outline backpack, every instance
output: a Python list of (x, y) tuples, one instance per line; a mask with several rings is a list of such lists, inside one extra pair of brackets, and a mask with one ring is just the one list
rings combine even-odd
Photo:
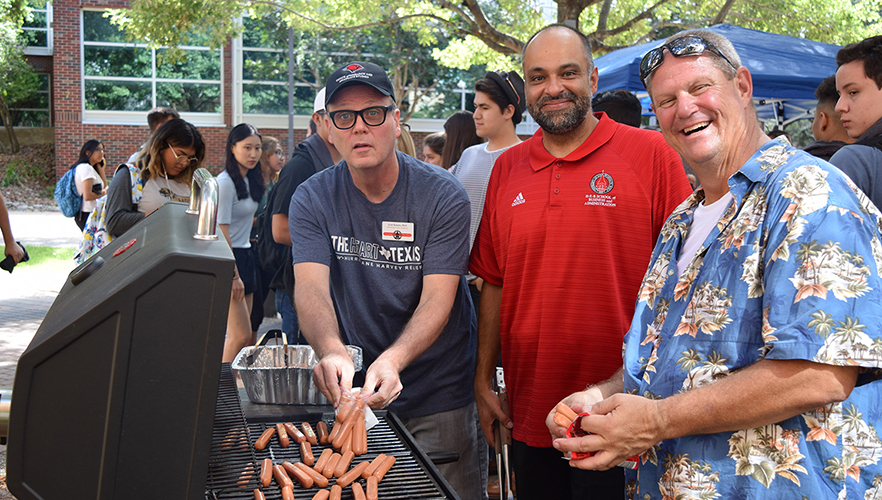
[[(97, 199), (95, 209), (91, 212), (85, 224), (83, 232), (83, 238), (80, 243), (78, 250), (74, 257), (78, 265), (83, 263), (105, 246), (112, 241), (113, 237), (106, 229), (106, 222), (107, 218), (106, 207), (107, 196), (105, 195)], [(127, 167), (130, 178), (132, 204), (136, 205), (140, 203), (145, 182), (141, 175), (140, 169), (133, 165), (121, 164), (114, 175), (126, 175), (124, 168)]]
[(76, 187), (75, 178), (76, 169), (75, 167), (68, 170), (57, 183), (54, 192), (54, 197), (59, 208), (65, 217), (74, 217), (80, 213), (83, 201), (83, 197), (78, 192)]

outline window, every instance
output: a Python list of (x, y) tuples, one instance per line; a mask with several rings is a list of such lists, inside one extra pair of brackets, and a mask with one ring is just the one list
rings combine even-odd
[[(242, 37), (241, 60), (241, 111), (243, 115), (251, 114), (288, 116), (287, 30), (270, 31), (268, 22), (246, 18), (242, 20), (245, 27)], [(297, 81), (294, 90), (294, 115), (312, 115), (316, 90), (307, 84)]]
[[(126, 112), (130, 118), (133, 112), (145, 113), (155, 106), (168, 106), (183, 114), (197, 113), (187, 119), (205, 124), (206, 119), (198, 120), (199, 116), (216, 115), (222, 124), (222, 57), (220, 51), (197, 45), (184, 47), (187, 59), (174, 64), (162, 60), (163, 49), (151, 50), (145, 44), (125, 42), (123, 33), (104, 16), (104, 12), (84, 10), (82, 14), (83, 44), (82, 52), (84, 120), (117, 122), (126, 116), (118, 112)], [(135, 119), (134, 123), (143, 124), (143, 119)]]
[(26, 98), (9, 103), (9, 108), (12, 124), (16, 127), (51, 127), (50, 75), (46, 74), (37, 74), (39, 85), (38, 89)]
[(47, 1), (41, 6), (37, 4), (34, 0), (30, 0), (28, 5), (32, 8), (30, 19), (26, 20), (22, 28), (22, 36), (25, 54), (32, 55), (52, 55), (52, 32), (51, 28), (52, 18), (52, 10), (51, 3)]

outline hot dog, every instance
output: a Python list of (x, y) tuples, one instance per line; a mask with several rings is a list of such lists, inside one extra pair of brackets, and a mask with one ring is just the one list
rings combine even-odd
[(322, 473), (325, 477), (329, 479), (332, 477), (338, 463), (341, 457), (341, 455), (337, 453), (333, 453), (326, 463)]
[(273, 465), (273, 474), (278, 485), (281, 487), (288, 485), (293, 488), (293, 483), (289, 476), (281, 465)]
[(575, 420), (577, 416), (576, 412), (572, 410), (569, 406), (563, 403), (558, 403), (555, 409), (557, 413), (561, 414), (565, 417), (571, 422)]
[(272, 469), (273, 466), (271, 458), (267, 458), (262, 461), (262, 465), (260, 475), (260, 480), (263, 487), (268, 487), (271, 482), (273, 474)]
[(330, 492), (324, 489), (317, 492), (312, 499), (313, 500), (328, 500)]
[(237, 481), (238, 487), (242, 488), (247, 486), (254, 472), (254, 468), (252, 464), (248, 464), (243, 470), (239, 477), (239, 480)]
[(282, 488), (282, 500), (295, 500), (293, 492), (293, 486), (287, 485), (283, 487)]
[(353, 410), (348, 419), (354, 421), (358, 418), (364, 419), (364, 412), (365, 404), (364, 400), (358, 399), (360, 400), (356, 400)]
[(365, 494), (362, 486), (358, 483), (353, 483), (352, 488), (353, 496), (354, 500), (366, 500)]
[(329, 431), (327, 425), (327, 423), (323, 421), (319, 421), (317, 425), (317, 433), (318, 439), (321, 444), (327, 444), (329, 441)]
[[(352, 399), (346, 398), (348, 399), (344, 399), (340, 406), (336, 415), (337, 422), (346, 422), (350, 417), (352, 413), (356, 406), (356, 401), (353, 397)], [(363, 408), (363, 400), (362, 403)]]
[(352, 445), (352, 450), (356, 456), (361, 456), (367, 452), (366, 430), (366, 426), (364, 418), (361, 418), (356, 421), (351, 441)]
[(325, 448), (322, 452), (319, 458), (314, 465), (315, 470), (321, 473), (326, 465), (328, 460), (334, 452), (331, 448)]
[(348, 432), (348, 436), (344, 436), (342, 443), (338, 451), (342, 455), (352, 450), (352, 446), (354, 435), (355, 427), (353, 424), (352, 430)]
[(348, 470), (352, 460), (353, 460), (354, 456), (353, 452), (349, 451), (342, 455), (337, 464), (334, 471), (334, 476), (339, 478)]
[(327, 478), (319, 472), (307, 466), (301, 462), (295, 462), (294, 466), (302, 470), (308, 474), (311, 475), (314, 481), (314, 485), (318, 487), (323, 488), (328, 486), (329, 482), (328, 478)]
[(260, 489), (254, 489), (254, 500), (266, 500), (264, 495), (261, 491)]
[(371, 461), (369, 466), (364, 470), (362, 474), (362, 478), (367, 479), (374, 473), (385, 460), (387, 457), (387, 455), (381, 453), (372, 461)]
[(553, 420), (555, 424), (566, 429), (572, 424), (572, 420), (568, 420), (566, 416), (560, 413), (554, 413)]
[(314, 485), (314, 480), (312, 476), (294, 465), (290, 462), (286, 461), (282, 463), (282, 465), (286, 472), (300, 483), (303, 488), (310, 488)]
[(342, 487), (340, 487), (340, 486), (336, 484), (331, 487), (330, 491), (329, 500), (341, 500), (342, 491)]
[(284, 424), (284, 426), (288, 433), (295, 442), (300, 443), (305, 442), (306, 438), (302, 432), (292, 423), (289, 422)]
[[(343, 446), (344, 441), (351, 438), (351, 433), (353, 425), (353, 421), (345, 421), (340, 426), (341, 430), (332, 440), (332, 447), (339, 450)], [(338, 425), (335, 425), (334, 430), (338, 429)]]
[(278, 438), (281, 446), (285, 448), (289, 446), (290, 442), (286, 428), (280, 423), (276, 423), (276, 429), (278, 433)]
[(258, 450), (262, 450), (265, 448), (276, 431), (274, 427), (270, 427), (265, 430), (254, 444), (254, 448)]
[(382, 481), (384, 477), (389, 471), (397, 460), (394, 456), (388, 456), (373, 474), (373, 476), (377, 477), (378, 481)]
[(371, 464), (366, 461), (360, 463), (348, 471), (343, 474), (337, 479), (336, 483), (342, 487), (346, 487), (361, 476), (365, 470)]
[(300, 447), (301, 459), (306, 465), (311, 466), (315, 463), (315, 459), (312, 451), (310, 443), (307, 441), (303, 441), (305, 442), (300, 443)]
[(378, 500), (378, 479), (374, 476), (370, 476), (367, 480), (367, 485), (366, 492), (367, 500)]
[(308, 422), (302, 422), (301, 426), (303, 433), (306, 437), (307, 441), (312, 445), (317, 445), (318, 443), (317, 437), (315, 432), (312, 427)]

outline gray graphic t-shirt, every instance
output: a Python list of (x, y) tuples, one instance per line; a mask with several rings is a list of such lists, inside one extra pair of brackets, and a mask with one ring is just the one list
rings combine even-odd
[[(331, 291), (344, 342), (363, 347), (366, 367), (397, 339), (419, 303), (424, 275), (433, 274), (463, 275), (467, 272), (470, 216), (470, 204), (466, 192), (450, 173), (398, 152), (399, 178), (391, 194), (381, 203), (373, 204), (356, 188), (345, 161), (316, 174), (299, 186), (292, 199), (289, 214), (293, 262), (314, 262), (328, 265), (330, 269)], [(391, 407), (398, 415), (407, 418), (460, 408), (473, 401), (473, 383), (476, 347), (476, 326), (465, 281), (462, 277), (449, 320), (437, 341), (400, 374), (405, 389)]]

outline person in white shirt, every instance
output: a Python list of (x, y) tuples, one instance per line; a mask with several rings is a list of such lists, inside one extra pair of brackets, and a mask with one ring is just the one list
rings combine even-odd
[(106, 193), (107, 179), (104, 170), (105, 165), (104, 146), (100, 141), (92, 139), (87, 142), (82, 146), (77, 163), (71, 168), (75, 168), (75, 183), (78, 194), (84, 198), (80, 213), (74, 217), (75, 222), (81, 231), (89, 215), (95, 207), (95, 201)]
[(226, 146), (226, 167), (218, 176), (218, 201), (217, 224), (232, 249), (236, 261), (223, 357), (223, 362), (232, 362), (240, 350), (251, 342), (252, 336), (250, 312), (254, 292), (258, 284), (256, 255), (251, 251), (250, 236), (254, 215), (263, 196), (265, 188), (260, 162), (262, 150), (262, 138), (257, 129), (251, 125), (242, 123), (233, 128), (229, 134)]
[[(495, 161), (505, 150), (521, 141), (515, 130), (516, 125), (521, 121), (526, 105), (523, 80), (517, 73), (513, 72), (489, 72), (475, 83), (475, 111), (473, 115), (477, 135), (487, 141), (467, 148), (451, 170), (454, 175), (464, 186), (469, 196), (471, 204), (470, 251), (475, 238), (482, 214), (488, 182)], [(482, 280), (472, 275), (468, 275), (470, 292), (477, 312), (477, 307)]]

